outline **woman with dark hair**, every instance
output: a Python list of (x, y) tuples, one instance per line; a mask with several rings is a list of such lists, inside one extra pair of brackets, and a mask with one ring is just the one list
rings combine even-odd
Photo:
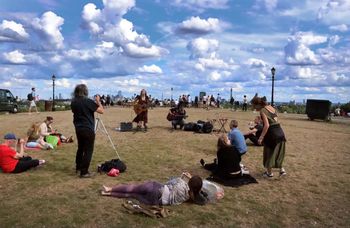
[(283, 163), (285, 154), (285, 144), (286, 140), (285, 135), (278, 121), (277, 112), (273, 106), (268, 105), (266, 101), (266, 97), (258, 97), (257, 93), (251, 101), (251, 103), (256, 110), (260, 111), (260, 115), (263, 122), (263, 129), (257, 143), (264, 145), (263, 154), (263, 163), (266, 170), (262, 176), (270, 178), (273, 177), (272, 168), (280, 168), (280, 177), (286, 175), (286, 171), (283, 167)]
[(241, 156), (238, 150), (233, 146), (232, 146), (230, 141), (227, 135), (223, 134), (218, 138), (217, 147), (217, 159), (214, 159), (214, 163), (206, 164), (202, 158), (200, 161), (201, 165), (206, 169), (212, 172), (214, 176), (225, 179), (235, 178), (244, 174), (249, 174), (249, 172), (241, 168), (240, 164)]
[(137, 128), (140, 130), (143, 122), (144, 128), (146, 130), (147, 130), (148, 116), (148, 108), (150, 101), (150, 100), (145, 89), (142, 89), (140, 93), (140, 95), (136, 96), (135, 100), (134, 101), (134, 110), (137, 116), (132, 121), (137, 123)]
[(156, 181), (149, 181), (139, 184), (122, 184), (111, 187), (103, 186), (101, 193), (104, 196), (110, 196), (120, 198), (132, 198), (136, 199), (142, 203), (150, 205), (178, 205), (186, 201), (192, 201), (197, 204), (204, 205), (208, 200), (206, 194), (201, 191), (203, 183), (202, 178), (198, 176), (193, 176), (188, 173), (183, 173), (181, 177), (174, 178), (170, 180), (166, 183), (162, 184)]
[(73, 121), (75, 128), (78, 143), (78, 147), (76, 155), (76, 172), (80, 172), (80, 178), (90, 178), (89, 167), (93, 153), (95, 137), (95, 119), (94, 114), (95, 112), (103, 114), (104, 110), (101, 104), (99, 95), (95, 95), (95, 101), (88, 98), (88, 90), (87, 86), (83, 84), (80, 84), (75, 87), (73, 99), (71, 103), (71, 107), (73, 114)]

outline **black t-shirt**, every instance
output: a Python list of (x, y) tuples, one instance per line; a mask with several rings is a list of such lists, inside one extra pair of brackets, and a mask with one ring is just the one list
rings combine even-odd
[(75, 126), (75, 128), (87, 128), (93, 131), (95, 130), (95, 123), (94, 112), (97, 110), (98, 106), (94, 101), (88, 98), (84, 97), (77, 97), (79, 98), (74, 98), (71, 103), (71, 109), (74, 115), (73, 116), (73, 122)]
[(229, 146), (220, 148), (217, 152), (218, 166), (216, 172), (219, 175), (224, 175), (232, 172), (236, 172), (240, 170), (240, 162), (241, 160), (239, 152), (231, 145)]
[(263, 125), (262, 124), (258, 124), (253, 128), (257, 129), (257, 133), (256, 131), (255, 135), (258, 139), (261, 135), (263, 129)]

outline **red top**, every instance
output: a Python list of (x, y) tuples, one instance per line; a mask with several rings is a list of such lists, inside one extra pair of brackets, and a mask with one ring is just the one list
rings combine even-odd
[(4, 173), (8, 173), (12, 172), (15, 168), (18, 162), (18, 160), (13, 157), (16, 155), (16, 151), (6, 145), (0, 145), (0, 167)]

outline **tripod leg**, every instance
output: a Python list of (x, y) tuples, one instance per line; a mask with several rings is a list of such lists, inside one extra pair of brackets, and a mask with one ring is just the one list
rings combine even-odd
[(100, 120), (103, 131), (107, 136), (112, 146), (112, 147), (116, 153), (119, 159), (121, 160), (116, 148), (106, 128), (105, 129), (105, 125), (104, 125), (102, 120)]

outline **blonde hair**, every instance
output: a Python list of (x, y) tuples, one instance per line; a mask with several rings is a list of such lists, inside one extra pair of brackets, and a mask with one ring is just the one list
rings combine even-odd
[(226, 134), (223, 134), (219, 136), (217, 144), (217, 149), (222, 149), (220, 148), (226, 147), (228, 146), (227, 142), (228, 138)]

